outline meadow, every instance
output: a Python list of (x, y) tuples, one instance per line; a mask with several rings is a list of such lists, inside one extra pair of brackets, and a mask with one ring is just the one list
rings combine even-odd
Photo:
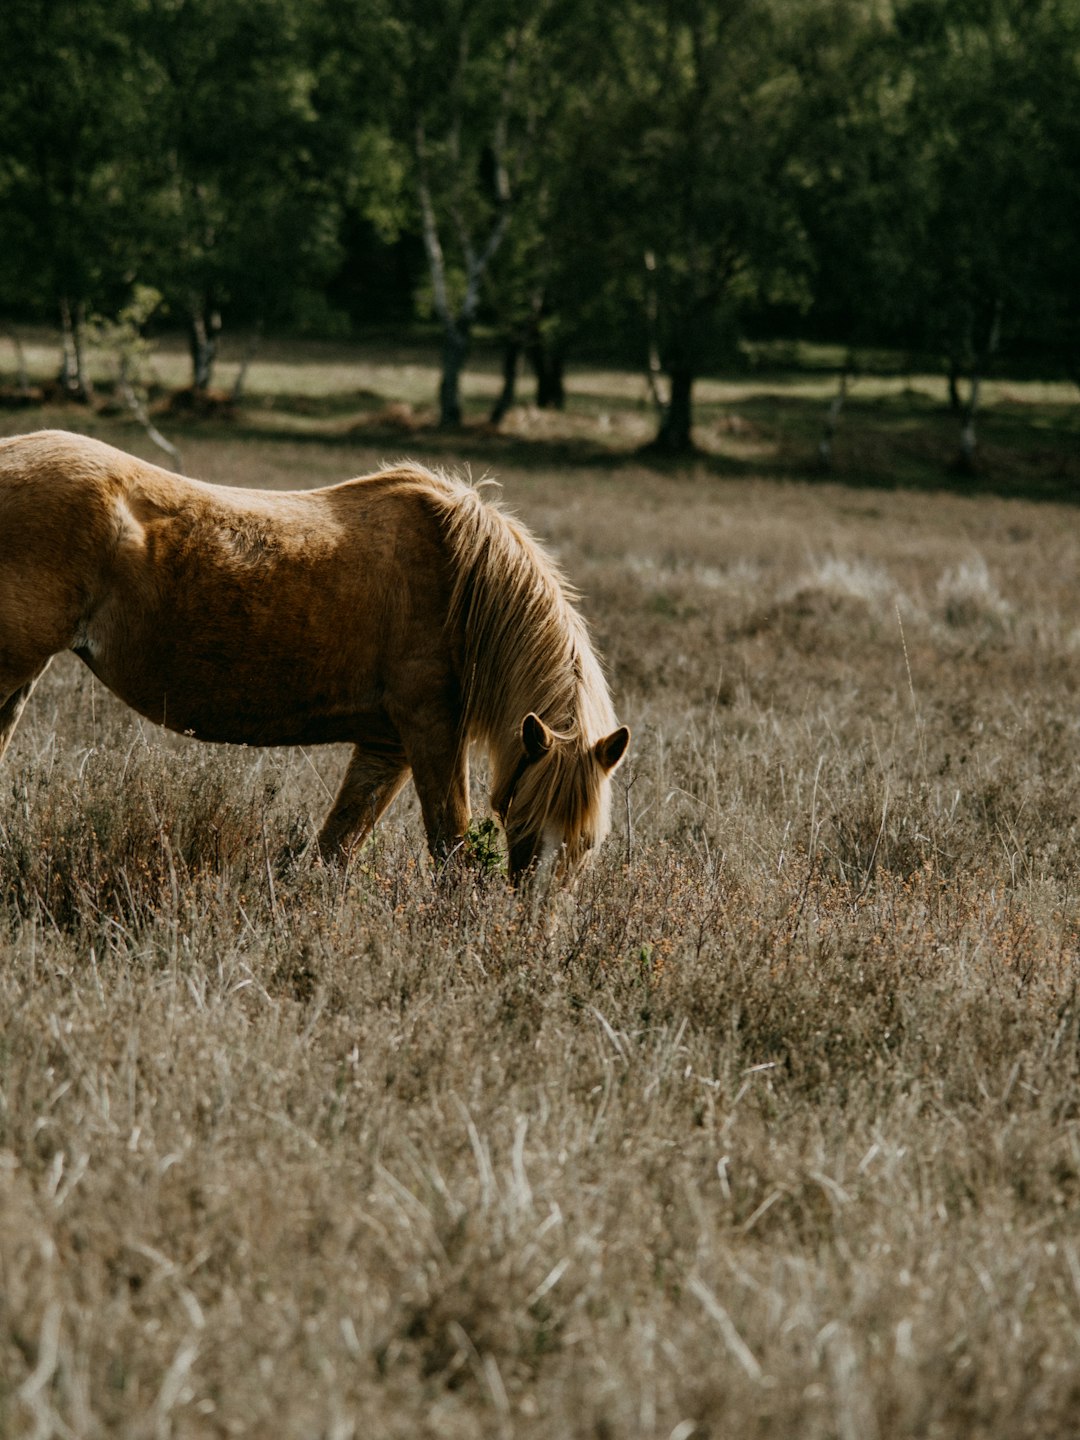
[[(827, 376), (755, 375), (702, 387), (701, 455), (676, 466), (639, 452), (652, 427), (636, 379), (595, 371), (573, 377), (566, 417), (520, 409), (496, 435), (479, 420), (496, 384), (495, 366), (471, 378), (471, 429), (447, 439), (428, 426), (434, 372), (421, 353), (351, 357), (345, 346), (258, 356), (235, 414), (159, 416), (191, 474), (219, 482), (288, 488), (327, 483), (402, 456), (496, 475), (503, 503), (543, 537), (577, 586), (634, 743), (616, 779), (613, 836), (575, 893), (546, 907), (521, 902), (493, 865), (443, 884), (432, 875), (411, 790), (347, 866), (276, 865), (279, 850), (314, 833), (343, 766), (344, 750), (225, 750), (162, 734), (117, 703), (71, 655), (57, 658), (36, 691), (0, 773), (0, 1434), (7, 1436), (223, 1436), (661, 1440), (1033, 1437), (1075, 1434), (1080, 1406), (1080, 776), (1077, 405), (1064, 388), (1002, 383), (990, 394), (980, 475), (951, 477), (943, 386), (925, 377), (860, 380), (837, 436), (833, 475), (812, 463), (831, 385)], [(0, 433), (64, 424), (160, 459), (124, 417), (51, 404), (0, 412)]]

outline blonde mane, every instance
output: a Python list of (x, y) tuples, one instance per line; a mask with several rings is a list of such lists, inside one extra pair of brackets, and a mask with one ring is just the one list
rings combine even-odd
[(513, 767), (521, 751), (521, 720), (531, 711), (542, 717), (558, 742), (546, 764), (532, 773), (515, 798), (521, 824), (533, 826), (554, 811), (574, 831), (586, 826), (594, 844), (608, 829), (606, 790), (594, 768), (581, 763), (589, 748), (617, 724), (604, 673), (575, 602), (579, 597), (556, 563), (523, 524), (471, 484), (444, 474), (420, 472), (428, 483), (431, 500), (443, 526), (454, 575), (447, 625), (462, 647), (463, 725), (468, 736), (488, 746), (497, 773)]

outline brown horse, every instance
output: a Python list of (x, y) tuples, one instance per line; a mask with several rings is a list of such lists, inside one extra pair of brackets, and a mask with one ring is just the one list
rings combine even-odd
[(489, 751), (493, 807), (506, 831), (512, 880), (549, 858), (568, 876), (609, 829), (609, 776), (626, 751), (630, 732), (617, 725), (600, 665), (559, 570), (524, 528), (461, 481), (407, 464), (324, 489), (286, 493), (221, 487), (178, 477), (97, 441), (60, 431), (0, 440), (0, 757), (5, 751), (31, 690), (55, 653), (72, 649), (110, 690), (154, 723), (206, 740), (261, 746), (350, 742), (355, 749), (318, 841), (326, 857), (363, 840), (411, 775), (420, 800), (430, 851), (439, 862), (460, 848), (468, 825), (468, 751), (475, 740)]

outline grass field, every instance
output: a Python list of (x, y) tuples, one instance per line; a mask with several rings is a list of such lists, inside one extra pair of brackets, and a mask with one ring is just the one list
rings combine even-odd
[[(705, 387), (702, 457), (659, 469), (632, 448), (651, 423), (626, 377), (584, 376), (566, 422), (523, 411), (499, 437), (480, 427), (448, 441), (422, 426), (430, 378), (417, 358), (351, 371), (339, 353), (252, 370), (252, 401), (232, 421), (163, 421), (191, 473), (216, 481), (290, 487), (340, 479), (405, 453), (498, 474), (505, 503), (545, 537), (579, 588), (634, 746), (617, 778), (614, 835), (574, 897), (542, 913), (520, 905), (497, 874), (440, 887), (430, 874), (411, 791), (347, 869), (306, 864), (284, 877), (270, 863), (282, 844), (316, 828), (343, 764), (343, 751), (225, 751), (161, 734), (118, 704), (70, 655), (41, 681), (0, 774), (0, 1436), (536, 1437), (662, 1440), (1037, 1437), (1076, 1434), (1080, 1412), (1080, 771), (1077, 423), (1066, 394), (1005, 386), (986, 421), (986, 473), (954, 486), (945, 475), (951, 424), (929, 382), (899, 382), (853, 402), (828, 480), (811, 463), (826, 397), (782, 381)], [(155, 457), (142, 432), (101, 416), (57, 408), (0, 414), (4, 432), (60, 422)]]

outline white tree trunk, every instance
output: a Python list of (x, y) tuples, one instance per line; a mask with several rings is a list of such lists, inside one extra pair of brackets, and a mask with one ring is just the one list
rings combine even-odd
[[(468, 355), (472, 328), (479, 306), (484, 278), (507, 232), (512, 212), (511, 190), (505, 156), (508, 118), (516, 70), (516, 51), (513, 47), (508, 57), (501, 97), (492, 135), (492, 151), (495, 169), (496, 209), (494, 222), (483, 244), (478, 243), (468, 219), (456, 203), (447, 208), (464, 263), (466, 292), (456, 310), (450, 300), (445, 254), (429, 174), (426, 135), (422, 119), (418, 115), (414, 130), (414, 150), (417, 166), (417, 188), (424, 245), (430, 271), (435, 312), (443, 328), (443, 368), (440, 386), (440, 426), (453, 429), (461, 424), (460, 376)], [(449, 150), (454, 163), (460, 164), (460, 115), (455, 115), (449, 128)], [(463, 51), (460, 63), (464, 64), (468, 51)]]

